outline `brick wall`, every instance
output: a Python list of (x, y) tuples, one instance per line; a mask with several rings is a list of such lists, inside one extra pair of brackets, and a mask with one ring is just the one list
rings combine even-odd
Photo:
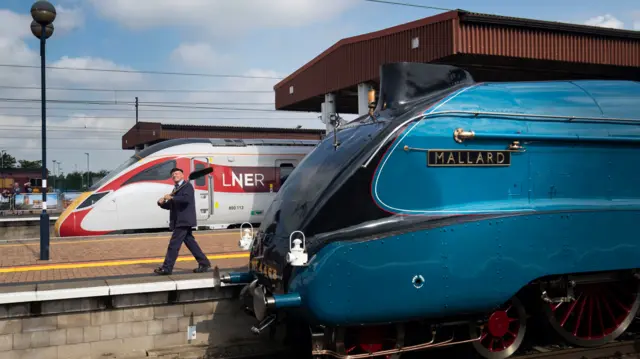
[[(3, 308), (0, 323), (0, 359), (19, 359), (26, 358), (49, 359), (94, 359), (142, 357), (148, 356), (146, 351), (180, 345), (215, 346), (227, 343), (257, 342), (257, 338), (250, 331), (251, 325), (255, 325), (255, 320), (243, 312), (238, 300), (219, 300), (163, 305), (145, 305), (136, 307), (47, 315), (36, 315), (28, 314), (24, 305), (15, 305)], [(187, 328), (190, 324), (196, 326), (196, 339), (189, 342), (187, 338)], [(74, 305), (60, 304), (54, 307), (65, 307), (73, 311)], [(84, 299), (78, 299), (75, 303), (81, 303)]]

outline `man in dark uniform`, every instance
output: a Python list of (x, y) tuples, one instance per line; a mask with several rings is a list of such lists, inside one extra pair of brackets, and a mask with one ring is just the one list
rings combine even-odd
[(170, 228), (173, 232), (172, 236), (169, 243), (166, 255), (163, 265), (153, 271), (160, 275), (167, 275), (171, 274), (183, 241), (187, 247), (196, 259), (200, 266), (193, 271), (197, 273), (206, 272), (211, 269), (211, 263), (199, 247), (192, 233), (192, 227), (197, 226), (194, 190), (193, 186), (189, 182), (185, 181), (183, 171), (178, 168), (171, 169), (171, 175), (175, 183), (175, 187), (171, 194), (168, 194), (158, 200), (158, 205), (162, 208), (170, 211)]

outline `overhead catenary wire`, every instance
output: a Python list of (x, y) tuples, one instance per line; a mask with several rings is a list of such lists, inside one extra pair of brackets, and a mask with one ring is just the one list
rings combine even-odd
[[(274, 102), (181, 102), (161, 101), (163, 102), (155, 101), (149, 101), (145, 102), (138, 102), (139, 105), (171, 104), (182, 105), (257, 105), (274, 105)], [(134, 102), (99, 100), (73, 100), (51, 99), (47, 99), (47, 102), (58, 103), (72, 103), (76, 104), (80, 103), (95, 104), (107, 104), (120, 102), (121, 104), (132, 105), (136, 103)], [(11, 98), (0, 98), (0, 102), (41, 102), (41, 99)]]
[[(111, 89), (89, 88), (79, 88), (55, 87), (47, 86), (47, 91), (71, 91), (94, 92), (138, 92), (142, 93), (146, 92), (167, 93), (273, 93), (273, 90), (238, 90), (222, 89), (200, 90), (178, 89), (149, 89), (151, 88), (143, 89)], [(42, 88), (38, 86), (6, 86), (0, 85), (0, 89), (37, 90)]]
[[(236, 107), (217, 107), (220, 105), (230, 104), (255, 105), (272, 105), (275, 103), (226, 103), (222, 102), (218, 103), (208, 102), (171, 102), (167, 101), (159, 102), (139, 102), (139, 106), (150, 107), (173, 108), (184, 108), (218, 110), (241, 111), (277, 112), (280, 113), (286, 112), (291, 113), (317, 113), (317, 111), (285, 111), (274, 109), (244, 108)], [(110, 106), (117, 105), (124, 106), (126, 105), (133, 106), (134, 102), (113, 100), (112, 101), (104, 100), (63, 100), (55, 99), (46, 101), (59, 104), (75, 104), (98, 105)], [(36, 99), (8, 98), (0, 98), (0, 102), (14, 103), (38, 103), (42, 100)]]
[(439, 7), (424, 5), (415, 4), (407, 3), (397, 2), (382, 0), (364, 0), (364, 1), (387, 4), (403, 6), (421, 8), (437, 10), (450, 11), (452, 11), (456, 9), (452, 9)]
[[(53, 66), (49, 65), (44, 67), (47, 69), (59, 70), (82, 71), (104, 72), (123, 73), (141, 74), (162, 75), (185, 76), (212, 77), (235, 78), (260, 79), (272, 79), (281, 80), (281, 77), (265, 76), (240, 75), (222, 74), (200, 73), (172, 72), (145, 70), (108, 69), (100, 68), (79, 68), (71, 67)], [(0, 64), (0, 67), (17, 68), (26, 68), (41, 69), (40, 66), (33, 65), (11, 64)]]
[[(47, 146), (47, 151), (52, 150), (75, 151), (121, 151), (119, 152), (126, 151), (132, 151), (134, 150), (124, 150), (120, 148), (108, 148), (86, 147), (53, 147)], [(37, 148), (21, 148), (14, 152), (23, 151), (41, 151), (41, 148)]]
[[(217, 113), (226, 112), (232, 112), (237, 113), (238, 111), (229, 110), (205, 109), (191, 109), (187, 107), (180, 107), (180, 109), (163, 108), (161, 109), (151, 109), (147, 108), (144, 112), (150, 112), (171, 113), (178, 112), (182, 113), (186, 112), (197, 113), (206, 113), (213, 112)], [(90, 108), (68, 107), (53, 107), (47, 106), (47, 111), (92, 111), (135, 112), (135, 108), (109, 108), (106, 106), (102, 108)], [(31, 106), (27, 107), (23, 106), (4, 106), (0, 105), (0, 109), (13, 109), (36, 110), (40, 111), (40, 107), (35, 107)], [(289, 112), (293, 114), (304, 113), (315, 114), (315, 112), (291, 111), (278, 111), (277, 115), (281, 116), (285, 115)], [(246, 112), (255, 112), (255, 109), (247, 109), (245, 110), (239, 110)], [(112, 106), (127, 106), (120, 104), (115, 104)]]
[[(305, 117), (307, 118), (297, 117), (217, 117), (213, 118), (209, 117), (178, 117), (173, 116), (169, 117), (161, 117), (139, 118), (140, 121), (177, 120), (183, 121), (184, 120), (204, 120), (208, 121), (227, 120), (267, 120), (272, 119), (276, 120), (280, 119), (289, 120), (317, 120), (317, 118)], [(99, 116), (75, 114), (73, 115), (47, 115), (47, 118), (68, 119), (80, 119), (84, 118), (91, 119), (102, 119), (125, 120), (131, 120), (135, 118), (131, 117), (107, 116)], [(42, 115), (34, 114), (16, 114), (0, 113), (0, 117), (17, 117), (36, 118), (40, 118)]]

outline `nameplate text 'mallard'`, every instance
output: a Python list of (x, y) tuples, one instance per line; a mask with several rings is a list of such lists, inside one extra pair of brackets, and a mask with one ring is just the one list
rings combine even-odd
[(427, 159), (428, 166), (437, 166), (444, 167), (448, 166), (452, 167), (469, 166), (476, 166), (480, 167), (485, 166), (510, 166), (511, 162), (511, 151), (491, 150), (428, 150)]

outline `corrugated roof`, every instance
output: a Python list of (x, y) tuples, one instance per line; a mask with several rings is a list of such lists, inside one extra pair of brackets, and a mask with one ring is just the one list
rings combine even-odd
[(600, 36), (607, 36), (619, 38), (640, 39), (640, 31), (629, 30), (568, 23), (553, 21), (522, 18), (482, 13), (473, 12), (462, 10), (457, 10), (459, 19), (464, 22), (471, 22), (524, 28), (541, 29), (559, 32), (569, 32), (579, 34), (590, 34)]

